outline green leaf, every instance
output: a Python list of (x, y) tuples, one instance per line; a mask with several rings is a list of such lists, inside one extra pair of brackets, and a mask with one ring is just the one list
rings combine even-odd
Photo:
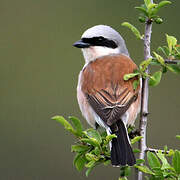
[(133, 125), (129, 125), (127, 131), (128, 129), (128, 134), (132, 132), (134, 129), (135, 131), (135, 126)]
[(162, 1), (158, 4), (157, 8), (158, 10), (163, 7), (172, 3), (169, 1)]
[(135, 169), (136, 168), (145, 173), (148, 174), (154, 175), (154, 173), (146, 166), (141, 166), (135, 165)]
[[(180, 46), (179, 48), (180, 45), (178, 43), (174, 48), (175, 52), (175, 56), (178, 57), (180, 57)], [(177, 57), (177, 59), (178, 59), (178, 58)]]
[(136, 27), (131, 24), (127, 22), (123, 22), (125, 23), (122, 23), (122, 26), (128, 27), (134, 34), (138, 39), (142, 39), (142, 37), (139, 31)]
[(76, 132), (72, 126), (64, 117), (60, 116), (56, 116), (52, 117), (52, 120), (55, 120), (63, 125), (65, 129), (72, 133), (76, 135)]
[(169, 48), (167, 46), (163, 46), (163, 48), (165, 52), (167, 57), (170, 55)]
[(128, 166), (122, 166), (120, 169), (120, 177), (124, 177), (129, 176), (131, 172), (131, 168)]
[(140, 153), (140, 149), (134, 148), (133, 151), (135, 153)]
[(155, 18), (154, 19), (154, 20), (156, 24), (162, 24), (163, 23), (163, 19), (159, 17)]
[(124, 170), (125, 176), (130, 176), (131, 172), (131, 168), (128, 166), (126, 166)]
[(160, 71), (155, 72), (151, 77), (150, 75), (149, 84), (151, 86), (156, 86), (160, 83), (162, 75), (162, 72)]
[(136, 159), (136, 165), (141, 165), (139, 164), (145, 163), (145, 160), (143, 159)]
[(106, 130), (103, 129), (102, 133), (101, 131), (100, 134), (102, 138), (102, 139), (106, 138), (107, 134)]
[(146, 8), (142, 6), (140, 7), (134, 7), (141, 12), (146, 16), (148, 17), (148, 13)]
[(86, 165), (85, 163), (85, 167), (90, 168), (94, 166), (95, 162), (96, 161), (91, 160), (93, 161), (89, 161)]
[(180, 74), (180, 67), (177, 65), (173, 64), (169, 64), (165, 67), (167, 67), (167, 69), (176, 74)]
[(177, 45), (177, 40), (174, 36), (170, 36), (167, 34), (166, 33), (166, 38), (168, 45), (168, 46), (170, 53), (172, 53), (172, 49)]
[[(101, 152), (99, 148), (100, 147), (95, 147), (95, 149), (93, 151), (94, 154), (98, 156), (98, 154), (99, 156)], [(91, 152), (92, 152), (92, 151), (91, 150)]]
[(162, 46), (164, 47), (158, 47), (157, 51), (158, 49), (158, 52), (162, 52), (166, 57), (169, 57), (170, 53), (169, 48), (166, 46)]
[(125, 74), (123, 78), (126, 82), (128, 80), (135, 77), (140, 74), (139, 72), (137, 73), (133, 73)]
[[(163, 172), (165, 171), (161, 170), (161, 168), (154, 167), (153, 169), (152, 169), (155, 174), (156, 177), (159, 177), (159, 179), (154, 178), (153, 180), (164, 180), (163, 176)], [(152, 177), (154, 177), (153, 175)], [(151, 180), (151, 178), (149, 179)]]
[(152, 169), (156, 167), (157, 169), (157, 167), (160, 168), (161, 166), (161, 164), (159, 160), (155, 154), (151, 152), (148, 151), (147, 153), (147, 157), (148, 163), (151, 168)]
[(87, 161), (84, 155), (82, 155), (78, 153), (75, 157), (73, 163), (78, 171), (81, 171), (85, 165), (85, 164)]
[(180, 140), (180, 135), (176, 135), (176, 138)]
[(98, 161), (99, 159), (99, 157), (95, 155), (90, 153), (86, 153), (85, 156), (88, 161)]
[(167, 155), (165, 155), (169, 157), (174, 155), (174, 150), (172, 149), (170, 149)]
[(156, 15), (155, 17), (157, 4), (153, 3), (151, 3), (148, 7), (148, 14), (149, 20), (151, 18), (152, 19), (156, 19), (157, 17)]
[(132, 139), (131, 140), (131, 144), (133, 144), (137, 142), (144, 137), (141, 136), (137, 136)]
[(166, 144), (164, 147), (164, 154), (167, 154), (168, 148)]
[(126, 166), (125, 170), (124, 171), (124, 175), (126, 176), (130, 176), (131, 172), (131, 167), (130, 166)]
[[(158, 5), (154, 3), (150, 3), (148, 6), (148, 10), (152, 10), (154, 8)], [(152, 11), (150, 11), (150, 12), (151, 12)]]
[(151, 62), (152, 62), (152, 58), (149, 58), (149, 59), (142, 61), (140, 65), (139, 66), (139, 67), (141, 71), (145, 71)]
[(167, 67), (163, 66), (165, 67), (162, 67), (162, 73), (166, 73), (167, 71)]
[(74, 126), (76, 130), (77, 134), (82, 135), (83, 127), (79, 119), (73, 116), (69, 116), (69, 118), (72, 122), (72, 123)]
[(144, 0), (146, 7), (148, 8), (149, 5), (152, 4), (151, 1), (152, 0)]
[(140, 82), (139, 78), (138, 80), (134, 80), (133, 83), (133, 88), (135, 91), (138, 87), (140, 83)]
[(161, 8), (165, 6), (166, 5), (171, 4), (171, 1), (161, 1), (158, 5), (159, 8)]
[(96, 166), (100, 163), (95, 162), (97, 163), (94, 163), (94, 165), (87, 169), (86, 172), (86, 177), (88, 177), (91, 172), (95, 166)]
[(95, 165), (87, 169), (85, 175), (86, 173), (86, 177), (88, 177), (90, 173), (96, 165), (97, 164), (93, 164)]
[(82, 154), (81, 153), (77, 153), (74, 158), (73, 163), (74, 167), (75, 166), (76, 162)]
[(175, 50), (175, 54), (174, 54), (176, 59), (180, 59), (180, 45), (178, 44), (177, 44), (174, 49)]
[(161, 152), (163, 151), (158, 151), (156, 154), (161, 161), (162, 162), (162, 166), (161, 169), (163, 170), (167, 169), (171, 169), (172, 168), (165, 157), (165, 155)]
[(71, 147), (71, 151), (74, 152), (80, 152), (78, 153), (83, 152), (87, 152), (85, 151), (89, 150), (89, 147), (84, 145), (72, 145)]
[(104, 163), (105, 166), (109, 165), (111, 162), (111, 160), (106, 160)]
[(80, 139), (80, 141), (91, 145), (96, 147), (97, 145), (99, 148), (100, 145), (96, 139), (92, 138), (84, 138)]
[[(144, 176), (145, 180), (150, 180), (148, 176)], [(152, 180), (152, 179), (151, 178), (151, 180)]]
[(113, 138), (117, 138), (117, 136), (115, 134), (111, 134), (107, 136), (106, 135), (106, 139), (107, 145)]
[(160, 47), (162, 46), (158, 47), (157, 51), (162, 53), (163, 54), (168, 57), (169, 55), (169, 50), (166, 46), (164, 47)]
[(127, 177), (121, 177), (117, 180), (128, 180)]
[(165, 62), (163, 58), (164, 57), (162, 57), (158, 54), (155, 52), (153, 52), (157, 60), (162, 66), (166, 66)]
[(177, 150), (176, 149), (172, 159), (172, 163), (175, 170), (177, 174), (180, 174), (180, 151)]
[(141, 23), (145, 23), (146, 21), (146, 17), (144, 16), (139, 16), (138, 18)]
[(153, 10), (152, 13), (153, 15), (158, 13), (159, 10), (163, 7), (172, 3), (169, 1), (162, 1), (158, 4), (157, 5)]
[(89, 138), (94, 139), (100, 144), (101, 142), (102, 144), (102, 139), (99, 133), (99, 132), (94, 129), (91, 128), (85, 131), (87, 134), (86, 134)]

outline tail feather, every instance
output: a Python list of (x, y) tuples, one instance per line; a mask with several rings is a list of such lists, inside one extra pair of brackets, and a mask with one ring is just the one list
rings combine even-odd
[(112, 140), (111, 157), (111, 161), (112, 165), (117, 166), (121, 165), (123, 166), (127, 165), (131, 166), (135, 164), (136, 162), (135, 157), (130, 144), (129, 141), (128, 136), (125, 125), (124, 124), (120, 119), (117, 123), (118, 130), (114, 130), (111, 127), (112, 133), (116, 134), (117, 138), (113, 138)]

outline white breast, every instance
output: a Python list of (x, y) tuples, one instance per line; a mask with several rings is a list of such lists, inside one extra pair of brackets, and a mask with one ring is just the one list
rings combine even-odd
[(92, 46), (88, 48), (83, 48), (82, 50), (84, 58), (85, 58), (86, 64), (100, 57), (113, 54), (119, 54), (120, 52), (118, 48), (114, 48), (116, 49), (100, 46)]

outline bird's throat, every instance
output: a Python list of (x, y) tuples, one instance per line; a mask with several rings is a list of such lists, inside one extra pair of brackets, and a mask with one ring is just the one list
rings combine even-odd
[(88, 48), (83, 48), (82, 50), (83, 54), (86, 64), (97, 59), (98, 58), (109, 55), (114, 54), (120, 54), (119, 49), (117, 48), (114, 49), (106, 47), (98, 46), (92, 46)]

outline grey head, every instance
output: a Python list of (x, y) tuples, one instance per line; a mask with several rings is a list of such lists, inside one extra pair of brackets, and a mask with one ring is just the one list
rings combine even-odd
[[(127, 50), (124, 39), (121, 36), (118, 32), (109, 26), (105, 25), (97, 25), (90, 28), (84, 32), (80, 40), (73, 44), (75, 47), (80, 48), (82, 49), (85, 59), (90, 58), (88, 61), (93, 60), (93, 58), (96, 58), (104, 55), (117, 54), (124, 54), (128, 56), (129, 56), (128, 50)], [(93, 52), (96, 51), (96, 55), (92, 56), (94, 57), (89, 57), (92, 52)], [(89, 51), (89, 49), (91, 49), (94, 48), (93, 51)]]

